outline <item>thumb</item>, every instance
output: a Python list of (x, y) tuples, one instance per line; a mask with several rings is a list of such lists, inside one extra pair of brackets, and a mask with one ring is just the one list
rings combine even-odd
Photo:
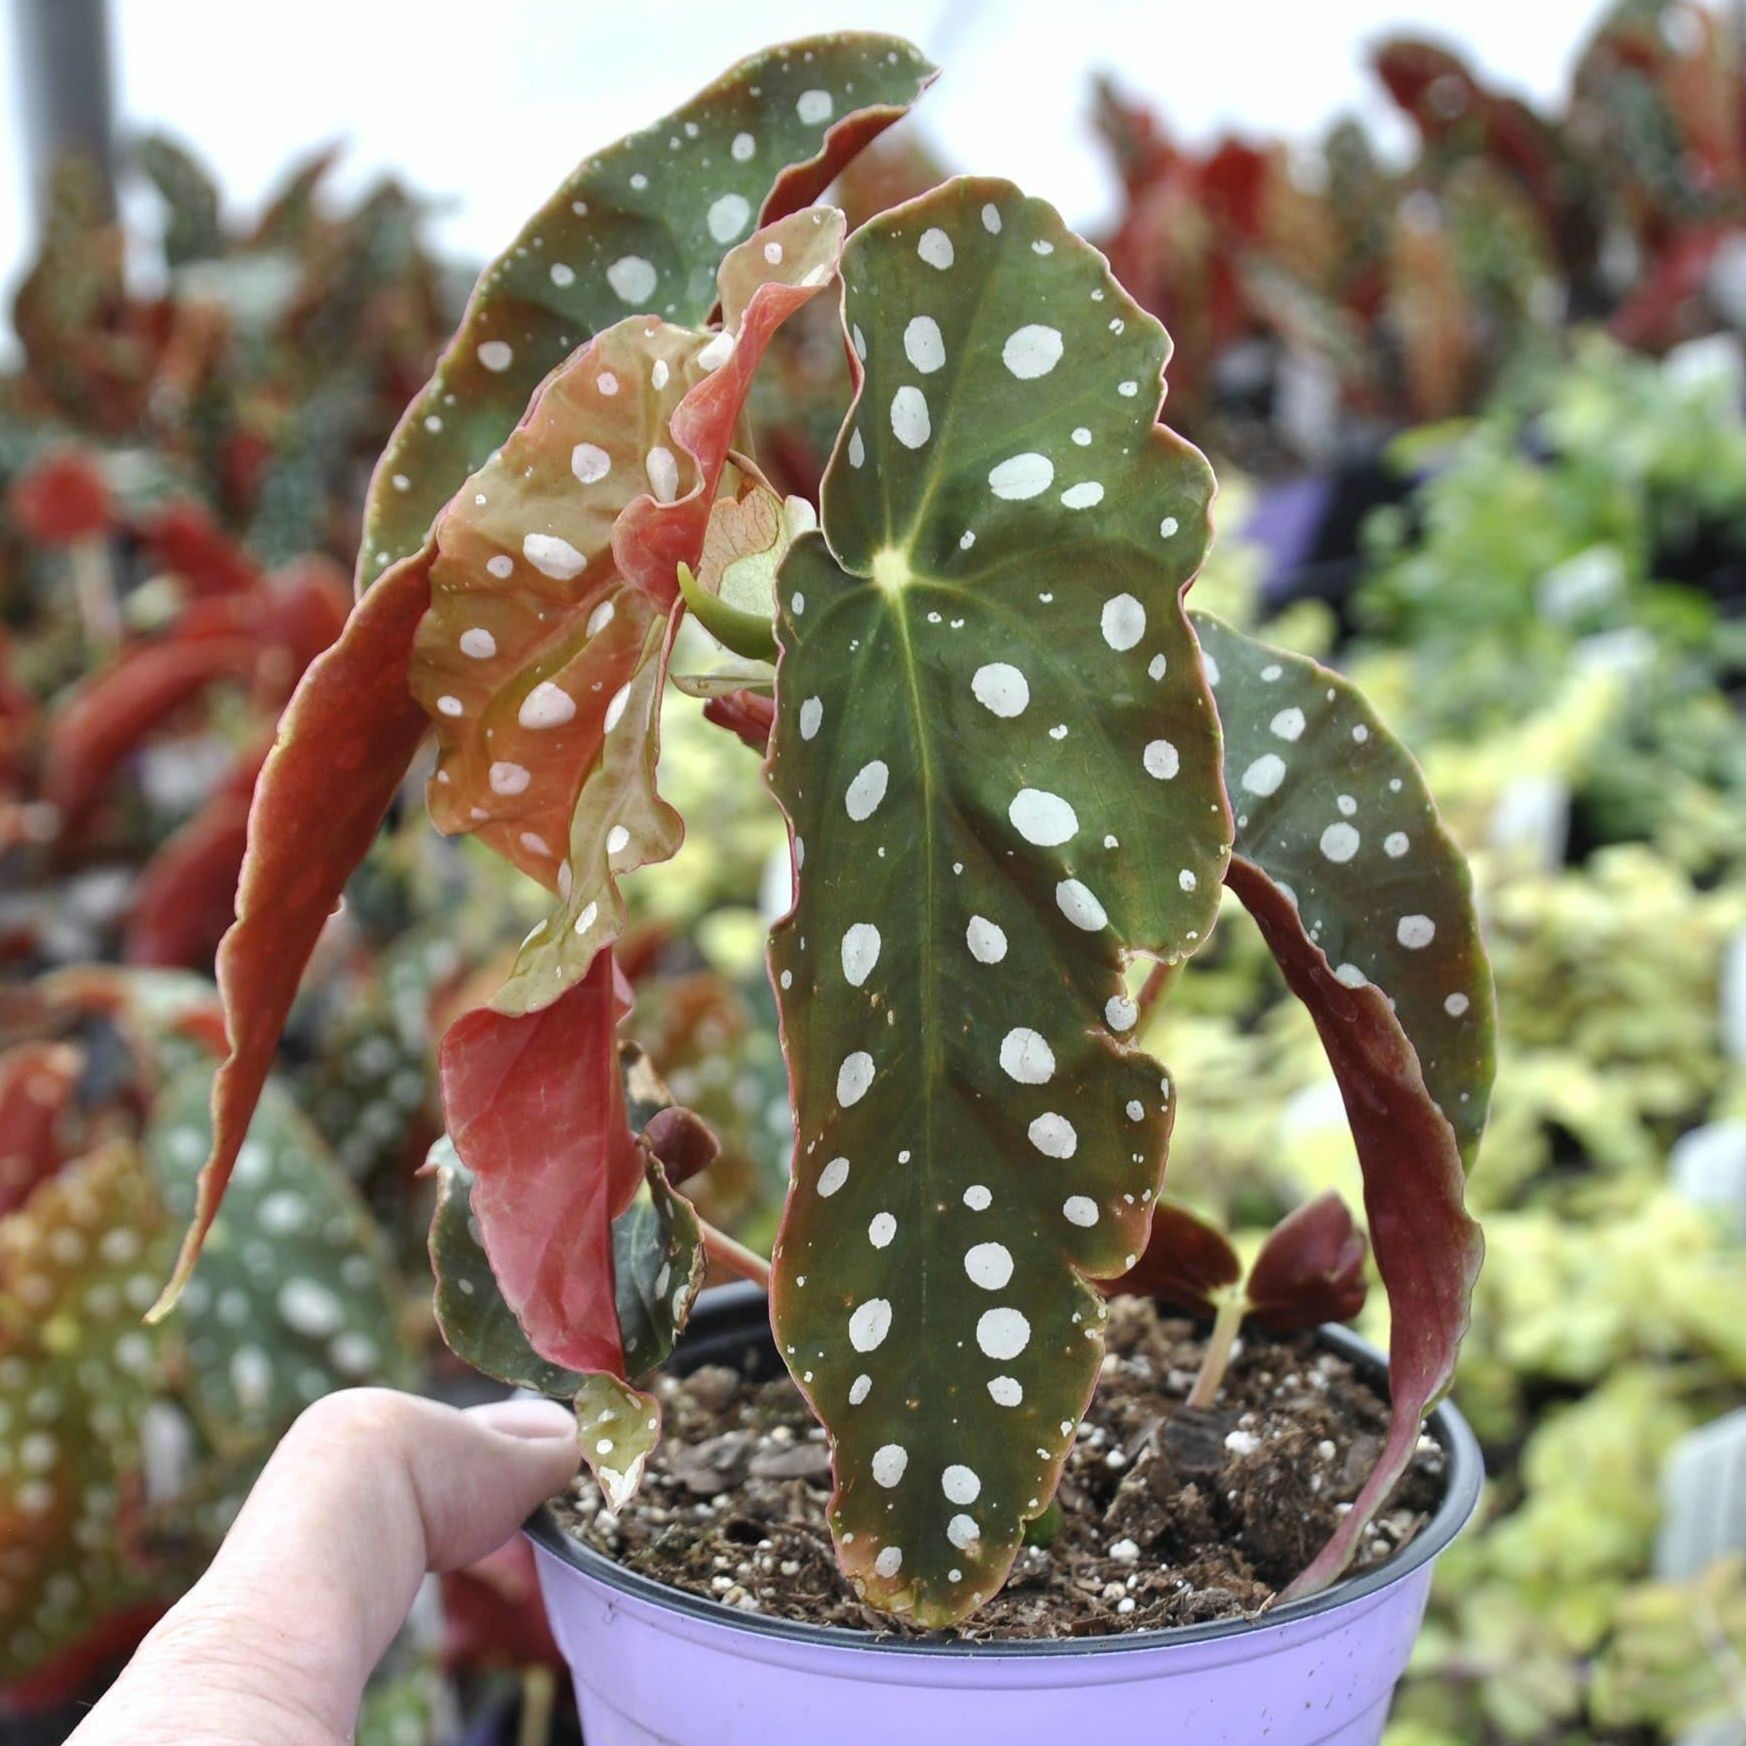
[(327, 1396), (301, 1415), (266, 1466), (207, 1573), (152, 1631), (115, 1685), (71, 1738), (68, 1746), (138, 1746), (141, 1741), (250, 1742), (250, 1746), (332, 1746), (351, 1737), (364, 1683), (408, 1612), (423, 1575), (482, 1558), (509, 1537), (529, 1512), (574, 1476), (578, 1458), (574, 1419), (547, 1401), (501, 1402), (464, 1412), (389, 1390), (358, 1389)]

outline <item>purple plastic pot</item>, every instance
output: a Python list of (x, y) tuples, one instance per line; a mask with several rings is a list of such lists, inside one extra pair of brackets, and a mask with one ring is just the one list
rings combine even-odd
[[(971, 1645), (899, 1641), (745, 1614), (655, 1583), (574, 1542), (544, 1509), (528, 1524), (554, 1634), (571, 1667), (588, 1746), (885, 1746), (896, 1740), (923, 1746), (1057, 1746), (1061, 1740), (1127, 1739), (1220, 1746), (1376, 1746), (1421, 1621), (1435, 1559), (1467, 1523), (1479, 1497), (1483, 1463), (1472, 1432), (1447, 1403), (1427, 1426), (1448, 1453), (1447, 1493), (1431, 1520), (1396, 1558), (1318, 1596), (1276, 1609), (1261, 1620), (1068, 1641)], [(730, 1287), (703, 1298), (674, 1362), (679, 1370), (720, 1361), (770, 1375), (778, 1368), (762, 1294), (750, 1287)], [(1381, 1376), (1381, 1355), (1342, 1329), (1321, 1335), (1332, 1348)]]

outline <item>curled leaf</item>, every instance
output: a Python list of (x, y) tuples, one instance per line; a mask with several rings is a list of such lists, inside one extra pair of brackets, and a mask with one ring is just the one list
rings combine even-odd
[(845, 327), (863, 377), (824, 481), (822, 530), (797, 539), (779, 575), (777, 715), (768, 775), (795, 834), (796, 904), (771, 941), (798, 1132), (771, 1301), (780, 1350), (834, 1443), (833, 1530), (842, 1562), (871, 1603), (940, 1626), (965, 1616), (1003, 1582), (1028, 1521), (1045, 1509), (1098, 1372), (1104, 1305), (1088, 1281), (1119, 1276), (1143, 1250), (1172, 1116), (1170, 1081), (1128, 1038), (1137, 1017), (1122, 976), (1130, 953), (1184, 956), (1211, 925), (1228, 847), (1217, 729), (1179, 599), (1205, 548), (1211, 479), (1202, 458), (1157, 422), (1167, 338), (1048, 206), (999, 181), (960, 180), (870, 223), (844, 251)]
[(773, 698), (750, 690), (740, 689), (709, 697), (702, 713), (710, 722), (735, 734), (746, 745), (761, 755), (766, 751), (774, 724), (775, 708)]
[(1257, 923), (1294, 993), (1308, 1006), (1343, 1094), (1362, 1169), (1368, 1228), (1391, 1308), (1389, 1435), (1376, 1467), (1330, 1542), (1287, 1592), (1295, 1598), (1334, 1581), (1412, 1454), (1423, 1417), (1451, 1380), (1483, 1248), (1478, 1228), (1464, 1210), (1464, 1171), (1478, 1145), (1495, 1067), (1494, 1002), (1465, 863), (1441, 824), (1417, 766), (1348, 681), (1311, 660), (1266, 646), (1203, 614), (1194, 620), (1214, 682), (1226, 738), (1227, 779), (1238, 831), (1227, 882)]
[(575, 1400), (584, 1453), (614, 1509), (631, 1496), (660, 1431), (659, 1403), (630, 1380), (654, 1369), (671, 1353), (707, 1268), (696, 1215), (673, 1189), (651, 1143), (643, 1148), (643, 1180), (633, 1201), (612, 1223), (613, 1309), (625, 1360), (621, 1369), (579, 1373), (541, 1358), (505, 1301), (470, 1214), (477, 1181), (446, 1138), (434, 1149), (429, 1163), (438, 1176), (438, 1203), (431, 1230), (431, 1255), (437, 1282), (436, 1307), (445, 1342), (468, 1363), (507, 1382)]
[(748, 480), (741, 496), (720, 496), (712, 507), (696, 575), (685, 564), (679, 567), (680, 588), (688, 607), (708, 631), (734, 653), (748, 660), (774, 661), (776, 651), (773, 628), (775, 579), (778, 566), (795, 537), (816, 525), (816, 514), (808, 501), (794, 496), (784, 500), (760, 482)]
[(1293, 1210), (1269, 1233), (1249, 1273), (1246, 1289), (1251, 1314), (1260, 1325), (1281, 1332), (1311, 1328), (1325, 1322), (1346, 1322), (1356, 1317), (1368, 1296), (1365, 1267), (1369, 1247), (1341, 1196), (1330, 1190)]

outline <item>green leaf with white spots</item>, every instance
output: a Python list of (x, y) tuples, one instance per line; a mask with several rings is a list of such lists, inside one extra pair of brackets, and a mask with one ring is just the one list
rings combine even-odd
[(498, 1289), (470, 1210), (472, 1175), (446, 1138), (433, 1147), (428, 1165), (438, 1176), (438, 1198), (430, 1236), (438, 1325), (451, 1350), (478, 1369), (505, 1382), (575, 1402), (585, 1456), (613, 1507), (618, 1507), (635, 1491), (646, 1458), (660, 1435), (660, 1409), (655, 1399), (628, 1380), (654, 1371), (671, 1353), (708, 1269), (697, 1219), (688, 1201), (672, 1189), (658, 1160), (644, 1148), (644, 1184), (630, 1207), (612, 1222), (614, 1291), (626, 1376), (571, 1370), (548, 1362), (536, 1353)]
[(71, 1695), (95, 1668), (80, 1659), (80, 1647), (159, 1595), (161, 1584), (126, 1556), (121, 1521), (140, 1481), (142, 1429), (155, 1392), (163, 1387), (173, 1334), (139, 1325), (172, 1248), (169, 1223), (154, 1185), (132, 1144), (118, 1141), (67, 1164), (0, 1223), (0, 1682), (21, 1698), (28, 1679), (41, 1702)]
[(670, 1187), (661, 1164), (650, 1154), (646, 1160), (644, 1185), (635, 1202), (613, 1222), (616, 1303), (627, 1376), (645, 1376), (666, 1360), (684, 1326), (707, 1269), (697, 1217), (689, 1202)]
[(490, 1267), (471, 1208), (472, 1175), (445, 1134), (432, 1148), (425, 1167), (437, 1177), (437, 1195), (428, 1242), (435, 1284), (434, 1305), (439, 1330), (450, 1350), (476, 1369), (499, 1380), (556, 1398), (573, 1398), (583, 1379), (581, 1373), (549, 1362), (535, 1352), (502, 1295)]
[(469, 481), (436, 526), (430, 609), (418, 629), (410, 688), (436, 724), (441, 749), (429, 801), (439, 829), (476, 834), (559, 896), (555, 912), (530, 935), (495, 1005), (512, 1014), (547, 1006), (578, 978), (624, 923), (618, 875), (673, 855), (683, 834), (678, 816), (655, 792), (661, 690), (679, 609), (678, 565), (699, 559), (729, 449), (755, 369), (776, 327), (830, 279), (842, 244), (841, 214), (820, 208), (786, 218), (728, 254), (719, 273), (724, 325), (718, 334), (637, 318), (613, 326), (552, 375), (503, 449)]
[(1315, 661), (1262, 644), (1203, 614), (1194, 616), (1225, 730), (1227, 775), (1237, 834), (1227, 882), (1254, 917), (1289, 985), (1312, 1013), (1346, 1104), (1362, 1171), (1370, 1236), (1391, 1309), (1389, 1432), (1377, 1463), (1332, 1538), (1286, 1592), (1294, 1599), (1336, 1579), (1414, 1452), (1423, 1416), (1451, 1382), (1482, 1253), (1479, 1229), (1464, 1209), (1465, 1175), (1479, 1144), (1495, 1068), (1495, 1019), (1492, 986), (1463, 857), (1444, 829), (1416, 764), (1352, 684)]
[(659, 1441), (662, 1419), (657, 1397), (609, 1373), (597, 1372), (584, 1377), (575, 1399), (580, 1448), (610, 1508), (616, 1511), (629, 1502), (639, 1488), (647, 1457)]
[(1210, 928), (1229, 849), (1218, 728), (1179, 598), (1205, 551), (1211, 476), (1199, 454), (1156, 423), (1168, 340), (1050, 208), (1002, 182), (960, 180), (872, 222), (844, 251), (845, 323), (863, 378), (823, 484), (823, 530), (797, 539), (779, 577), (777, 717), (768, 770), (796, 837), (797, 900), (771, 941), (797, 1120), (796, 1150), (771, 1299), (781, 1352), (832, 1437), (837, 1483), (830, 1515), (842, 1563), (872, 1603), (936, 1626), (964, 1617), (1003, 1582), (1027, 1522), (1046, 1508), (1099, 1369), (1103, 1304), (1087, 1281), (1118, 1276), (1144, 1248), (1171, 1120), (1169, 1081), (1126, 1037), (1136, 1018), (1122, 975), (1131, 953), (1177, 960)]
[(1346, 987), (1376, 986), (1417, 1056), (1427, 1089), (1455, 1132), (1463, 1162), (1470, 1167), (1484, 1126), (1496, 1061), (1494, 996), (1465, 859), (1442, 823), (1417, 764), (1350, 681), (1321, 664), (1246, 636), (1206, 613), (1196, 612), (1192, 622), (1216, 679), (1214, 693), (1225, 736), (1228, 789), (1235, 821), (1235, 857), (1250, 863), (1293, 900), (1308, 936)]
[[(214, 1225), (185, 1296), (189, 1401), (204, 1431), (221, 1450), (240, 1450), (277, 1434), (312, 1400), (335, 1389), (365, 1383), (404, 1384), (411, 1371), (400, 1328), (401, 1300), (383, 1239), (353, 1187), (283, 1087), (267, 1083), (236, 1165), (224, 1210)], [(193, 1210), (197, 1175), (210, 1147), (211, 1066), (206, 1064), (178, 1073), (161, 1089), (143, 1143), (172, 1215), (184, 1220)]]
[(626, 316), (648, 313), (681, 327), (703, 328), (716, 301), (715, 273), (724, 253), (759, 226), (808, 205), (854, 152), (905, 111), (935, 75), (931, 64), (901, 38), (846, 32), (805, 39), (748, 57), (666, 118), (584, 160), (481, 277), (462, 323), (430, 382), (408, 408), (376, 470), (366, 508), (358, 574), (361, 587), (421, 546), (433, 521), (462, 483), (508, 437), (542, 378), (575, 350)]
[[(612, 1224), (616, 1304), (627, 1378), (645, 1377), (667, 1359), (687, 1321), (708, 1269), (698, 1219), (689, 1202), (670, 1187), (664, 1170), (645, 1143), (645, 1183), (636, 1200)], [(623, 1378), (597, 1372), (584, 1378), (574, 1397), (582, 1452), (611, 1509), (620, 1509), (638, 1490), (646, 1461), (661, 1436), (661, 1408), (655, 1396)]]

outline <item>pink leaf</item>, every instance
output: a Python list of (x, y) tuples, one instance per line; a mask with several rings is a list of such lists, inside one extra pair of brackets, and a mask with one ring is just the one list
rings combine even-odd
[(586, 975), (555, 1002), (536, 1012), (515, 1017), (482, 1007), (451, 1025), (441, 1046), (441, 1081), (451, 1140), (475, 1178), (472, 1200), (487, 1256), (506, 1302), (539, 1356), (572, 1369), (623, 1375), (624, 1361), (615, 1303), (611, 1219), (636, 1196), (643, 1165), (626, 1117), (616, 1042), (617, 1024), (631, 1003), (609, 953), (599, 953)]

